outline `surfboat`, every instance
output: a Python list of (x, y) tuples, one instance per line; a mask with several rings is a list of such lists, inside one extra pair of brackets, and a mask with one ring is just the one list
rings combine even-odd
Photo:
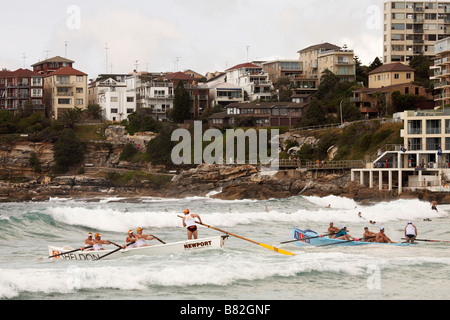
[(353, 241), (349, 241), (337, 239), (333, 239), (327, 236), (323, 236), (316, 232), (309, 229), (303, 230), (293, 227), (293, 238), (296, 240), (302, 240), (294, 242), (296, 246), (300, 247), (311, 246), (329, 246), (333, 245), (340, 246), (350, 246), (373, 245), (384, 245), (405, 246), (409, 246), (414, 244), (408, 243), (377, 243), (373, 242)]
[[(94, 261), (101, 258), (105, 260), (134, 256), (152, 256), (202, 251), (220, 249), (224, 247), (228, 236), (218, 236), (214, 237), (176, 242), (175, 243), (163, 244), (137, 248), (129, 248), (118, 250), (115, 248), (111, 250), (91, 251), (81, 251), (72, 252), (74, 249), (67, 247), (48, 246), (49, 256), (59, 255), (58, 257), (50, 258), (56, 260), (69, 260)], [(67, 255), (63, 253), (67, 251)]]

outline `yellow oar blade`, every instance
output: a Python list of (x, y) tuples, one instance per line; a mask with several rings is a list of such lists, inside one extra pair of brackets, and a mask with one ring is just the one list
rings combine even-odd
[(265, 248), (276, 252), (284, 255), (291, 256), (295, 256), (295, 254), (288, 251), (271, 246), (266, 244), (260, 243), (260, 247), (261, 246)]

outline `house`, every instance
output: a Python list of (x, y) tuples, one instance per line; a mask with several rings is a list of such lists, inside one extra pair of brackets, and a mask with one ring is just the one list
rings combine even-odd
[(242, 63), (226, 70), (226, 82), (239, 87), (243, 88), (248, 97), (245, 101), (253, 101), (255, 100), (264, 101), (272, 99), (272, 83), (269, 79), (269, 75), (264, 71), (262, 67), (252, 63)]
[(89, 104), (97, 104), (101, 106), (102, 110), (102, 117), (104, 121), (121, 121), (128, 118), (130, 114), (136, 111), (136, 98), (135, 93), (127, 90), (127, 85), (125, 81), (127, 75), (99, 75), (96, 81), (89, 83), (89, 94), (88, 98)]
[(393, 85), (409, 83), (414, 82), (415, 76), (414, 78), (415, 69), (411, 67), (398, 62), (397, 63), (383, 64), (383, 65), (368, 73), (368, 88), (380, 88)]
[(48, 74), (44, 78), (44, 90), (46, 98), (49, 102), (50, 111), (51, 115), (54, 119), (58, 119), (63, 113), (76, 107), (82, 109), (86, 109), (88, 102), (88, 95), (87, 74), (80, 71), (69, 66), (58, 69)]
[(44, 91), (43, 76), (39, 73), (26, 69), (20, 69), (13, 71), (0, 71), (0, 109), (5, 109), (14, 112), (18, 111), (24, 108), (26, 103), (29, 102), (33, 105), (33, 112), (44, 112)]
[(300, 104), (296, 103), (276, 102), (253, 102), (249, 103), (231, 103), (226, 106), (226, 111), (224, 112), (214, 114), (209, 117), (209, 123), (210, 127), (218, 127), (230, 125), (266, 127), (271, 126), (283, 126), (292, 127), (297, 125), (300, 120), (307, 105), (304, 103)]

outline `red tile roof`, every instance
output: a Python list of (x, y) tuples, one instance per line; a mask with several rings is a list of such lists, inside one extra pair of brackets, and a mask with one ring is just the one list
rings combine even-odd
[(13, 72), (12, 72), (10, 76), (17, 77), (32, 77), (36, 76), (38, 77), (42, 77), (42, 74), (32, 71), (28, 69), (19, 69)]
[(188, 81), (192, 80), (196, 80), (197, 79), (193, 77), (182, 72), (178, 72), (174, 73), (168, 73), (166, 76), (167, 79), (170, 80), (188, 80)]
[(80, 71), (69, 66), (67, 66), (59, 69), (46, 75), (46, 77), (48, 77), (56, 75), (72, 75), (83, 76), (87, 76), (87, 74)]
[(369, 75), (372, 74), (388, 72), (401, 71), (408, 71), (413, 72), (416, 70), (415, 69), (411, 67), (406, 65), (399, 62), (396, 63), (386, 64), (385, 64), (372, 71), (368, 73)]
[(233, 69), (249, 68), (260, 68), (260, 69), (262, 68), (254, 64), (250, 63), (242, 63), (244, 64), (240, 64), (235, 66), (231, 68), (226, 70), (226, 71), (235, 70)]

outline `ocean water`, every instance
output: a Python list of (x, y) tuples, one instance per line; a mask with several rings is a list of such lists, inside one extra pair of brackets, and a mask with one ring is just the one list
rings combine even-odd
[[(1, 204), (0, 212), (0, 299), (11, 300), (230, 300), (272, 301), (279, 300), (400, 300), (408, 299), (443, 300), (450, 299), (450, 243), (433, 243), (421, 242), (415, 246), (403, 247), (374, 245), (351, 247), (334, 246), (319, 248), (310, 247), (300, 248), (292, 244), (279, 244), (292, 239), (292, 227), (307, 228), (326, 234), (330, 221), (337, 226), (347, 225), (351, 236), (361, 237), (365, 226), (376, 232), (382, 225), (392, 241), (401, 241), (406, 223), (411, 219), (418, 228), (420, 239), (450, 240), (450, 206), (438, 206), (439, 212), (430, 210), (430, 204), (416, 200), (400, 200), (363, 207), (352, 200), (330, 196), (325, 198), (307, 197), (296, 197), (263, 201), (224, 201), (205, 198), (169, 199), (146, 198), (130, 202), (117, 198), (93, 199), (52, 199), (48, 202)], [(154, 234), (168, 243), (186, 239), (186, 232), (177, 216), (187, 208), (200, 215), (204, 223), (255, 241), (275, 246), (293, 252), (296, 256), (286, 256), (233, 236), (229, 238), (224, 249), (218, 250), (151, 257), (132, 257), (113, 260), (87, 261), (52, 261), (48, 259), (48, 245), (82, 247), (88, 232), (100, 232), (104, 238), (123, 245), (128, 230), (143, 227), (145, 232)], [(219, 235), (220, 232), (199, 226), (199, 238)], [(376, 225), (369, 225), (368, 220), (376, 220)]]

